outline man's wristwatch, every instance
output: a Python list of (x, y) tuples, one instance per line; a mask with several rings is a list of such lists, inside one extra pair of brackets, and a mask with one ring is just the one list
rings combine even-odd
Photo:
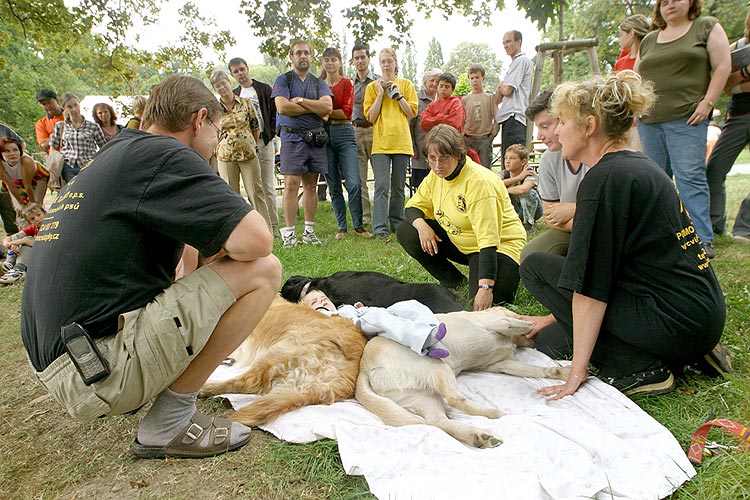
[(295, 103), (300, 105), (304, 102), (304, 98), (302, 97), (298, 97), (295, 99)]
[(494, 287), (494, 285), (486, 284), (479, 284), (478, 287), (480, 289), (493, 289)]

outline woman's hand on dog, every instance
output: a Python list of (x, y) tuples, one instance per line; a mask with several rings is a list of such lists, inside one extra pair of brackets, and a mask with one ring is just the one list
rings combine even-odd
[(514, 314), (512, 317), (522, 320), (531, 322), (535, 325), (530, 332), (526, 334), (526, 337), (530, 339), (537, 335), (540, 330), (556, 322), (555, 317), (551, 314), (544, 316), (530, 316)]
[(588, 372), (578, 373), (575, 371), (571, 371), (565, 384), (545, 387), (537, 390), (538, 393), (546, 397), (553, 396), (549, 399), (553, 401), (562, 398), (566, 396), (574, 394), (587, 378)]
[(482, 311), (487, 309), (492, 306), (493, 296), (493, 289), (483, 289), (478, 289), (473, 302), (473, 311)]

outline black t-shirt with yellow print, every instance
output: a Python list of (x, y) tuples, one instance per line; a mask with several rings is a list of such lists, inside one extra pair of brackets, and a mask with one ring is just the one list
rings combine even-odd
[(725, 321), (725, 306), (721, 289), (686, 210), (673, 183), (659, 167), (641, 153), (629, 151), (607, 153), (586, 175), (579, 188), (574, 222), (568, 254), (558, 285), (599, 301), (608, 302), (616, 290), (620, 289), (636, 296), (647, 298), (667, 328), (674, 332), (689, 332), (702, 335), (720, 335)]
[(119, 314), (143, 307), (172, 283), (175, 270), (185, 243), (195, 247), (206, 257), (217, 253), (238, 223), (253, 208), (220, 179), (198, 153), (173, 138), (127, 128), (99, 151), (91, 163), (61, 191), (39, 229), (29, 267), (22, 302), (22, 338), (34, 367), (40, 372), (65, 351), (60, 336), (60, 327), (74, 321), (84, 325), (93, 337), (103, 337), (116, 333)]

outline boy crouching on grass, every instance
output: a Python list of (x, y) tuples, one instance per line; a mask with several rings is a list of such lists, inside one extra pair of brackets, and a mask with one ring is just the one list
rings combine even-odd
[(533, 231), (535, 223), (543, 214), (543, 209), (540, 197), (537, 191), (538, 177), (533, 168), (528, 165), (529, 152), (523, 145), (515, 144), (508, 147), (505, 153), (505, 163), (502, 178), (510, 196), (511, 201), (528, 234)]
[(36, 203), (32, 203), (25, 206), (23, 210), (22, 215), (29, 225), (17, 233), (4, 238), (2, 244), (8, 251), (5, 262), (2, 263), (2, 268), (5, 273), (0, 278), (0, 285), (10, 285), (23, 279), (26, 274), (28, 263), (30, 259), (36, 235), (42, 222), (46, 215), (46, 212), (42, 205)]

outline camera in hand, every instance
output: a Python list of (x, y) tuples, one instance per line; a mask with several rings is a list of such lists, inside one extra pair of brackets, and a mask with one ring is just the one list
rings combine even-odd
[(77, 369), (85, 385), (90, 385), (108, 376), (111, 372), (107, 361), (98, 349), (95, 343), (88, 333), (82, 326), (77, 323), (72, 323), (61, 328), (61, 335), (69, 356), (71, 360)]
[(394, 100), (398, 100), (402, 98), (402, 95), (399, 90), (397, 86), (392, 82), (381, 82), (382, 86), (386, 92), (386, 95), (390, 98)]

